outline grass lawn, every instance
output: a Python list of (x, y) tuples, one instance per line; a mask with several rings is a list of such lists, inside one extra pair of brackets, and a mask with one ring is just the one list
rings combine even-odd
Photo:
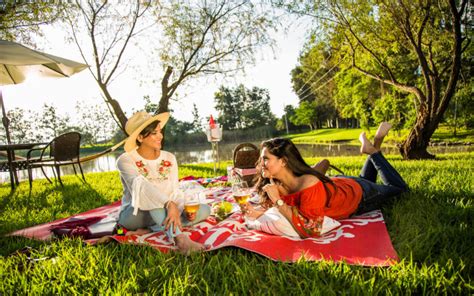
[[(173, 253), (163, 254), (148, 247), (111, 244), (86, 247), (80, 240), (67, 240), (44, 242), (4, 236), (11, 231), (65, 217), (116, 201), (121, 198), (121, 186), (117, 172), (86, 174), (87, 184), (82, 184), (77, 176), (64, 176), (65, 188), (53, 186), (43, 180), (35, 180), (32, 195), (28, 195), (28, 183), (24, 181), (12, 195), (8, 183), (0, 185), (0, 295), (19, 294), (132, 294), (140, 293), (159, 294), (213, 294), (222, 295), (237, 294), (265, 295), (281, 294), (285, 295), (388, 294), (472, 295), (474, 291), (472, 276), (474, 272), (474, 233), (473, 229), (474, 211), (474, 153), (437, 155), (437, 160), (423, 161), (402, 161), (398, 155), (387, 157), (408, 182), (412, 191), (382, 210), (390, 235), (401, 260), (400, 264), (387, 268), (370, 268), (330, 262), (300, 262), (292, 264), (271, 261), (251, 252), (234, 248), (227, 248), (207, 253), (188, 256)], [(356, 175), (362, 166), (364, 157), (339, 157), (329, 159), (348, 174)], [(199, 165), (181, 165), (180, 175), (212, 176), (212, 164)], [(48, 257), (53, 258), (28, 265), (24, 256), (7, 257), (11, 253), (25, 246), (36, 248), (35, 258)], [(220, 173), (224, 174), (226, 165), (222, 164)], [(306, 159), (312, 163), (317, 159)]]
[[(348, 142), (356, 145), (360, 145), (358, 138), (363, 129), (335, 129), (321, 129), (298, 134), (292, 134), (288, 136), (294, 143), (305, 144), (327, 143), (336, 142)], [(441, 143), (439, 142), (448, 143), (474, 143), (474, 130), (458, 129), (457, 136), (453, 136), (452, 130), (446, 126), (440, 126), (431, 138), (431, 143)], [(400, 131), (391, 131), (384, 141), (389, 144), (393, 144), (400, 143), (407, 137), (409, 130), (402, 130)], [(367, 133), (370, 139), (373, 137), (377, 129), (376, 127), (372, 127)]]

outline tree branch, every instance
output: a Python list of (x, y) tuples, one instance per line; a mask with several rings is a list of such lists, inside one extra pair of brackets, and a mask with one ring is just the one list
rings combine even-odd
[(468, 0), (462, 0), (461, 9), (458, 11), (456, 7), (456, 0), (449, 0), (449, 5), (452, 17), (454, 43), (453, 47), (452, 64), (450, 77), (445, 91), (438, 108), (437, 109), (437, 113), (443, 112), (448, 107), (449, 101), (453, 95), (455, 91), (456, 85), (461, 67), (462, 43), (461, 20), (461, 14), (464, 10)]
[[(113, 74), (116, 70), (118, 66), (128, 44), (132, 36), (139, 18), (144, 12), (140, 15), (140, 0), (136, 0), (136, 8), (133, 15), (132, 25), (131, 26), (128, 34), (122, 47), (116, 60), (116, 62), (114, 66), (108, 76), (106, 80), (106, 84), (109, 82)], [(149, 10), (147, 9), (151, 6), (147, 5), (146, 4), (144, 11)]]
[[(339, 11), (339, 14), (352, 36), (356, 39), (357, 43), (369, 53), (377, 62), (387, 73), (392, 81), (395, 83), (396, 81), (395, 77), (392, 71), (388, 65), (383, 62), (382, 61), (378, 55), (373, 51), (368, 48), (364, 42), (362, 42), (355, 32), (354, 32), (350, 23), (344, 15), (341, 8), (336, 4), (336, 6)], [(347, 39), (350, 44), (350, 41), (347, 37)], [(355, 56), (355, 52), (354, 55), (352, 56)]]
[(419, 99), (419, 103), (422, 104), (422, 99), (426, 97), (425, 96), (422, 91), (418, 88), (414, 86), (410, 86), (405, 84), (398, 83), (398, 82), (386, 79), (383, 78), (378, 75), (371, 73), (363, 69), (356, 65), (354, 59), (353, 61), (353, 67), (358, 70), (358, 71), (371, 78), (375, 79), (384, 83), (390, 85), (394, 86), (399, 89), (413, 94)]

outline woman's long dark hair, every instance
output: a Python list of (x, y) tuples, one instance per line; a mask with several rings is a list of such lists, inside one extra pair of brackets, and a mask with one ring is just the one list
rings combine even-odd
[[(261, 149), (267, 148), (268, 152), (280, 159), (284, 159), (287, 166), (295, 176), (301, 176), (307, 174), (316, 176), (323, 184), (326, 189), (326, 182), (334, 186), (333, 181), (328, 177), (322, 174), (309, 166), (302, 157), (299, 151), (291, 140), (283, 138), (272, 138), (274, 139), (267, 140), (261, 143)], [(257, 165), (257, 176), (256, 189), (260, 196), (262, 205), (268, 205), (268, 196), (262, 189), (265, 185), (270, 183), (270, 179), (262, 176), (261, 158)], [(326, 190), (330, 195), (329, 190)]]

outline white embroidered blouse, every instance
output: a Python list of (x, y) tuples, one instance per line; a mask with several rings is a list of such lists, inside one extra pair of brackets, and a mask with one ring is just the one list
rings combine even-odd
[(149, 160), (145, 159), (135, 150), (124, 153), (117, 159), (117, 165), (123, 187), (123, 193), (121, 211), (131, 205), (134, 209), (134, 216), (139, 210), (150, 210), (158, 208), (163, 208), (165, 203), (171, 200), (177, 203), (179, 208), (183, 208), (184, 200), (182, 194), (179, 189), (178, 166), (175, 156), (171, 153), (166, 151), (161, 151), (159, 158), (155, 160)]

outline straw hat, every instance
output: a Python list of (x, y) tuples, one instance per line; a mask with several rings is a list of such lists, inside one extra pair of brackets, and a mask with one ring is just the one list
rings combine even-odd
[(169, 112), (165, 112), (154, 116), (144, 111), (139, 111), (141, 112), (137, 112), (130, 117), (127, 122), (125, 128), (126, 131), (129, 136), (126, 141), (124, 147), (125, 151), (128, 152), (133, 150), (137, 147), (136, 140), (138, 136), (143, 130), (145, 128), (150, 124), (155, 121), (160, 121), (160, 127), (163, 128), (170, 116)]

